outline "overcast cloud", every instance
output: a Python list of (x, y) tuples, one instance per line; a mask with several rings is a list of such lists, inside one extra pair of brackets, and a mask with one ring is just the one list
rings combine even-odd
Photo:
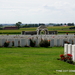
[(68, 23), (70, 22), (73, 23), (71, 22), (75, 23), (75, 0), (0, 0), (0, 23), (15, 23), (19, 21), (21, 21), (23, 23)]

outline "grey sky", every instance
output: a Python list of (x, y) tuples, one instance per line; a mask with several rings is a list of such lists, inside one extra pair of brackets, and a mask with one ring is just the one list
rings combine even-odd
[(15, 22), (21, 21), (23, 23), (67, 23), (72, 22), (70, 23), (74, 22), (75, 24), (75, 0), (0, 0), (0, 23), (17, 23)]

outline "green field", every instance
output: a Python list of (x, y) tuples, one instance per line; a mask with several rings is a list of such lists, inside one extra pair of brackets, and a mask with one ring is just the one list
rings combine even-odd
[[(75, 75), (75, 72), (65, 72), (66, 70), (70, 71), (71, 70), (75, 70), (75, 65), (69, 64), (65, 62), (58, 60), (56, 59), (60, 57), (58, 56), (61, 54), (63, 54), (63, 49), (64, 51), (63, 47), (59, 47), (47, 48), (31, 48), (33, 47), (27, 48), (22, 48), (16, 47), (18, 48), (0, 48), (0, 75)], [(62, 70), (64, 72), (58, 72), (58, 70)]]
[[(0, 34), (21, 34), (22, 31), (36, 31), (37, 27), (31, 27), (29, 28), (21, 28), (18, 30), (0, 30)], [(52, 26), (48, 27), (47, 27), (49, 31), (54, 31), (55, 30), (59, 32), (57, 33), (64, 33), (68, 32), (71, 33), (75, 33), (75, 30), (70, 30), (69, 28), (74, 26), (66, 26), (68, 27), (60, 26), (56, 26), (50, 27)]]

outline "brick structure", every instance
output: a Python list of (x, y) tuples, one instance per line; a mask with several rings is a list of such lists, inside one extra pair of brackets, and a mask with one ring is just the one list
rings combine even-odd
[(2, 29), (7, 30), (15, 30), (19, 28), (15, 26), (11, 26), (9, 27), (5, 27)]

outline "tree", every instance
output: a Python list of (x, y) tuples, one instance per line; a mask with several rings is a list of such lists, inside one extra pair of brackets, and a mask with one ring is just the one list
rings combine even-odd
[(44, 25), (45, 27), (45, 24), (43, 23), (39, 23), (39, 27), (40, 25)]
[(17, 22), (15, 26), (19, 27), (17, 28), (19, 29), (22, 23), (20, 22), (18, 22), (18, 24)]
[(66, 25), (70, 26), (74, 26), (74, 23), (69, 23)]
[(3, 27), (2, 23), (1, 25), (0, 23), (0, 27)]

